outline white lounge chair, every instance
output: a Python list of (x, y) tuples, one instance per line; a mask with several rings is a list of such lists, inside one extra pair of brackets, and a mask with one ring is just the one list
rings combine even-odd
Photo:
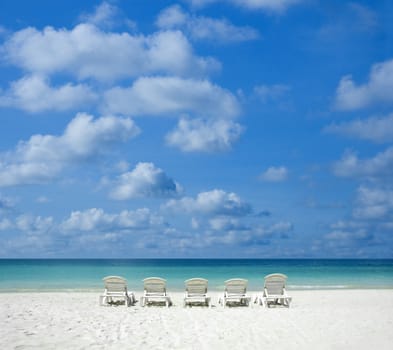
[(126, 307), (131, 304), (135, 303), (135, 298), (134, 293), (127, 290), (127, 281), (123, 277), (115, 276), (108, 276), (103, 279), (105, 288), (103, 294), (99, 298), (99, 304), (103, 306), (104, 305), (108, 305), (113, 303), (119, 300), (123, 300)]
[(185, 281), (185, 287), (186, 289), (184, 297), (184, 306), (194, 304), (198, 304), (202, 303), (210, 307), (211, 307), (211, 298), (207, 294), (208, 280), (201, 278), (193, 278)]
[(219, 299), (219, 303), (222, 303), (225, 308), (228, 302), (235, 302), (239, 303), (243, 305), (249, 306), (250, 304), (251, 297), (247, 295), (247, 288), (248, 280), (244, 279), (232, 279), (225, 281), (225, 287), (224, 296)]
[(141, 299), (141, 305), (144, 306), (150, 302), (164, 302), (167, 307), (172, 304), (171, 300), (166, 291), (166, 280), (158, 277), (151, 277), (143, 280), (144, 284), (144, 293)]
[(273, 273), (275, 274), (270, 274), (265, 277), (264, 289), (262, 295), (259, 295), (256, 300), (257, 302), (265, 307), (269, 307), (273, 304), (274, 305), (281, 305), (289, 307), (292, 298), (287, 294), (286, 289), (286, 284), (287, 276), (283, 274), (277, 273)]

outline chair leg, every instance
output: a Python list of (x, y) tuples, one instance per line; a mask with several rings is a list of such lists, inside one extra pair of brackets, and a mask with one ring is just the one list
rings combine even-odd
[(262, 296), (260, 300), (262, 305), (265, 309), (267, 306), (267, 302), (265, 298), (263, 297)]

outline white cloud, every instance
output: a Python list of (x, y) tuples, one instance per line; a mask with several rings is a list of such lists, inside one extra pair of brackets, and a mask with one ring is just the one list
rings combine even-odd
[(177, 127), (166, 136), (166, 140), (169, 145), (180, 148), (183, 152), (209, 152), (224, 151), (230, 149), (232, 145), (240, 136), (243, 130), (241, 126), (233, 121), (220, 119), (216, 120), (188, 119), (183, 118), (179, 120)]
[(214, 230), (219, 231), (240, 231), (245, 230), (248, 228), (241, 223), (240, 223), (238, 219), (233, 218), (229, 217), (215, 217), (209, 220), (210, 227)]
[(134, 35), (127, 33), (104, 32), (92, 24), (83, 23), (76, 26), (71, 30), (47, 27), (40, 31), (31, 27), (15, 32), (5, 43), (1, 48), (7, 61), (29, 72), (47, 75), (60, 72), (66, 72), (80, 79), (92, 78), (102, 81), (107, 81), (155, 73), (165, 73), (196, 76), (218, 68), (218, 62), (210, 58), (201, 58), (194, 55), (192, 48), (187, 39), (180, 31), (161, 31), (150, 36)]
[(221, 0), (185, 0), (188, 2), (193, 6), (197, 7), (201, 7), (206, 6), (213, 3), (220, 1)]
[(340, 241), (344, 243), (345, 241), (352, 240), (363, 240), (371, 238), (369, 233), (366, 230), (362, 229), (358, 229), (360, 230), (352, 231), (334, 230), (329, 233), (325, 236), (326, 239), (336, 241)]
[(33, 215), (23, 214), (25, 215), (18, 216), (15, 221), (15, 224), (18, 229), (25, 232), (43, 234), (48, 232), (54, 225), (54, 219), (51, 217), (31, 216)]
[(36, 198), (36, 202), (42, 204), (49, 203), (50, 201), (50, 199), (48, 197), (44, 196), (40, 196)]
[(260, 100), (264, 103), (266, 103), (270, 101), (277, 101), (281, 99), (287, 95), (291, 88), (287, 85), (281, 84), (275, 84), (271, 85), (261, 85), (254, 87), (254, 92)]
[[(374, 227), (363, 224), (359, 225), (359, 223), (355, 221), (339, 221), (341, 228), (335, 228), (336, 224), (331, 225), (331, 231), (324, 235), (324, 239), (320, 241), (321, 246), (319, 249), (325, 250), (325, 254), (330, 251), (332, 255), (332, 252), (335, 256), (350, 257), (358, 256), (363, 258), (367, 252), (364, 248), (368, 246), (370, 251), (373, 251), (373, 247), (379, 246), (378, 239), (373, 232)], [(381, 249), (377, 250), (381, 253)]]
[(240, 6), (250, 9), (258, 10), (259, 9), (280, 12), (285, 11), (287, 8), (291, 6), (301, 2), (303, 0), (231, 0), (231, 1)]
[[(241, 7), (251, 10), (263, 10), (271, 12), (282, 12), (291, 6), (301, 2), (303, 0), (229, 0), (228, 2)], [(227, 0), (188, 0), (193, 6), (200, 7), (208, 5), (217, 2), (222, 2)]]
[(97, 208), (93, 208), (83, 211), (75, 211), (71, 213), (69, 218), (62, 222), (60, 226), (62, 231), (66, 233), (72, 232), (89, 231), (114, 231), (114, 232), (145, 229), (154, 226), (162, 224), (162, 218), (152, 214), (149, 209), (145, 208), (138, 209), (133, 211), (125, 210), (117, 214), (108, 214), (103, 209)]
[(92, 24), (98, 27), (103, 28), (111, 28), (125, 26), (134, 31), (137, 27), (137, 23), (129, 18), (125, 17), (123, 11), (116, 6), (104, 0), (102, 3), (95, 7), (94, 12), (90, 13), (82, 14), (80, 17), (80, 22)]
[(179, 184), (172, 179), (168, 177), (162, 169), (155, 167), (153, 163), (138, 163), (133, 171), (124, 173), (118, 177), (110, 194), (113, 199), (120, 200), (125, 200), (140, 197), (170, 197), (178, 195), (182, 190)]
[(4, 27), (1, 25), (0, 26), (0, 36), (2, 36), (8, 32), (8, 30)]
[[(378, 25), (378, 15), (373, 11), (369, 8), (365, 6), (358, 3), (352, 3), (348, 4), (349, 9), (352, 11), (355, 16), (355, 21), (358, 22), (357, 25), (362, 31), (367, 31), (374, 28)], [(350, 22), (353, 23), (354, 21)]]
[(98, 252), (105, 254), (112, 249), (128, 254), (130, 249), (137, 253), (136, 247), (151, 237), (159, 237), (165, 229), (163, 218), (153, 213), (147, 207), (134, 210), (126, 210), (116, 213), (108, 213), (101, 209), (93, 208), (82, 211), (74, 211), (64, 220), (60, 222), (55, 222), (52, 217), (43, 217), (24, 214), (12, 219), (0, 219), (0, 231), (12, 230), (12, 236), (5, 240), (3, 250), (14, 256), (25, 256), (30, 253), (34, 256), (67, 256), (71, 253), (83, 251), (83, 255), (92, 251), (94, 255)]
[(241, 200), (239, 196), (234, 193), (228, 193), (222, 190), (215, 189), (215, 190), (199, 193), (196, 198), (186, 197), (178, 200), (174, 199), (168, 201), (163, 207), (163, 209), (168, 209), (174, 211), (183, 211), (189, 213), (198, 213), (212, 215), (237, 216), (244, 216), (250, 214), (252, 210), (251, 206), (247, 203)]
[(351, 152), (347, 152), (343, 155), (342, 159), (336, 162), (333, 166), (333, 171), (336, 176), (345, 177), (364, 177), (368, 178), (389, 177), (393, 175), (393, 147), (388, 147), (385, 151), (378, 153), (375, 157), (367, 159), (359, 159), (355, 153)]
[(350, 230), (359, 229), (365, 226), (361, 223), (356, 221), (346, 221), (340, 220), (330, 225), (330, 229), (331, 228), (334, 230), (339, 230), (337, 231), (346, 230)]
[(34, 162), (21, 162), (17, 163), (5, 162), (0, 161), (0, 186), (4, 187), (9, 186), (13, 186), (23, 184), (38, 184), (47, 182), (51, 180), (60, 172), (62, 168), (59, 164), (55, 163), (49, 164)]
[(130, 118), (117, 117), (113, 116), (107, 116), (94, 119), (93, 116), (82, 113), (79, 113), (68, 125), (61, 139), (70, 150), (70, 152), (73, 156), (86, 158), (106, 151), (108, 146), (120, 142), (124, 142), (133, 137), (139, 134), (140, 130)]
[(34, 75), (24, 77), (19, 80), (12, 83), (9, 90), (2, 96), (0, 94), (0, 106), (9, 106), (22, 109), (34, 113), (50, 110), (57, 111), (61, 111), (79, 108), (97, 99), (97, 95), (86, 84), (67, 84), (57, 87), (50, 86), (48, 79), (38, 75)]
[(178, 28), (187, 25), (187, 21), (190, 19), (190, 15), (182, 10), (182, 8), (178, 5), (173, 5), (167, 8), (166, 8), (160, 12), (157, 18), (156, 25), (160, 28), (167, 29)]
[(278, 167), (272, 167), (274, 166), (270, 167), (267, 170), (261, 174), (259, 178), (264, 181), (271, 182), (278, 182), (285, 181), (288, 177), (288, 171), (286, 167), (282, 166)]
[[(341, 220), (337, 222), (330, 225), (331, 231), (324, 237), (329, 241), (334, 241), (338, 242), (342, 246), (348, 245), (348, 242), (359, 240), (358, 241), (368, 240), (372, 238), (372, 236), (369, 232), (369, 224), (355, 220), (343, 221)], [(354, 246), (350, 245), (348, 246), (352, 249), (354, 249)]]
[(186, 31), (193, 39), (202, 40), (211, 40), (219, 42), (239, 42), (257, 39), (259, 35), (258, 31), (248, 26), (244, 27), (235, 26), (225, 19), (216, 19), (207, 17), (192, 15), (184, 12), (179, 5), (174, 5), (163, 10), (159, 15), (157, 20), (157, 24), (160, 28), (167, 29), (174, 29), (179, 28)]
[(358, 219), (379, 219), (384, 217), (389, 213), (393, 213), (393, 191), (391, 190), (379, 188), (370, 188), (362, 186), (358, 188), (357, 195), (357, 202), (353, 212), (353, 216)]
[(60, 222), (54, 222), (51, 217), (35, 217), (31, 215), (22, 215), (11, 221), (7, 219), (0, 220), (0, 230), (13, 230), (13, 236), (10, 240), (6, 241), (5, 250), (12, 251), (18, 255), (28, 252), (33, 254), (49, 252), (49, 254), (61, 254), (65, 257), (70, 252), (82, 250), (84, 254), (91, 252), (95, 253), (99, 252), (104, 254), (114, 250), (119, 254), (126, 256), (131, 252), (139, 254), (142, 248), (144, 253), (165, 251), (168, 256), (182, 254), (195, 253), (195, 249), (213, 248), (220, 244), (229, 247), (256, 247), (270, 244), (273, 239), (286, 239), (293, 230), (293, 225), (288, 222), (278, 222), (269, 226), (251, 225), (245, 220), (253, 217), (248, 215), (250, 207), (233, 194), (215, 190), (210, 192), (202, 193), (194, 200), (193, 208), (189, 208), (186, 202), (179, 202), (171, 208), (177, 211), (183, 211), (197, 215), (197, 217), (191, 216), (192, 231), (168, 224), (163, 217), (146, 208), (111, 213), (99, 208), (92, 208), (84, 210), (71, 212), (69, 216)]
[(371, 69), (368, 82), (361, 85), (356, 85), (351, 76), (345, 76), (341, 79), (336, 92), (336, 99), (335, 104), (338, 109), (343, 110), (351, 110), (360, 109), (378, 103), (393, 103), (393, 94), (390, 92), (393, 91), (393, 59), (380, 63), (374, 64)]
[(43, 183), (53, 179), (65, 167), (79, 161), (88, 159), (106, 152), (111, 145), (119, 142), (123, 142), (138, 134), (139, 130), (131, 119), (109, 116), (95, 119), (90, 115), (79, 113), (67, 126), (64, 132), (61, 136), (48, 135), (34, 135), (27, 141), (20, 141), (15, 150), (7, 153), (0, 154), (0, 186), (11, 186), (21, 184)]
[(293, 230), (294, 225), (290, 222), (279, 222), (273, 224), (265, 230), (270, 234), (283, 234)]
[[(220, 235), (208, 233), (204, 239), (208, 245), (221, 244), (240, 246), (254, 246), (270, 244), (272, 239), (279, 238), (283, 239), (287, 238), (293, 230), (293, 224), (289, 222), (278, 222), (267, 227), (261, 226), (248, 227), (235, 220), (228, 218), (218, 218), (218, 220), (210, 220), (210, 223), (215, 231), (220, 232), (220, 233)], [(221, 233), (224, 230), (224, 234)]]
[(115, 168), (120, 172), (125, 172), (129, 170), (130, 165), (127, 161), (121, 160), (123, 161), (119, 161), (116, 165), (115, 163)]
[(327, 132), (334, 133), (357, 138), (372, 141), (378, 143), (393, 142), (393, 113), (385, 117), (374, 117), (366, 119), (360, 119), (349, 122), (346, 122), (338, 124), (333, 124), (326, 127), (325, 130)]
[(351, 218), (347, 220), (341, 220), (329, 226), (331, 231), (323, 237), (327, 240), (324, 243), (329, 250), (342, 255), (353, 256), (356, 251), (364, 252), (364, 247), (368, 246), (371, 251), (374, 247), (378, 249), (373, 253), (377, 256), (389, 255), (390, 240), (393, 224), (393, 191), (389, 185), (377, 183), (374, 182), (372, 186), (362, 185), (357, 189), (353, 208)]
[[(335, 16), (331, 16), (321, 27), (320, 29), (315, 32), (318, 43), (326, 47), (343, 43), (352, 40), (356, 37), (360, 38), (362, 36), (366, 34), (369, 35), (378, 28), (378, 14), (366, 6), (353, 2), (342, 2), (335, 12), (336, 12)], [(349, 27), (348, 23), (352, 24)]]
[(191, 226), (194, 230), (198, 229), (200, 225), (198, 220), (195, 218), (191, 218)]
[(0, 220), (0, 231), (5, 231), (11, 229), (13, 226), (12, 222), (8, 219), (6, 218), (4, 218)]
[(4, 211), (8, 211), (14, 208), (15, 203), (14, 199), (10, 198), (11, 197), (6, 197), (1, 194), (0, 195), (0, 214)]
[(93, 13), (81, 16), (82, 21), (96, 25), (96, 26), (111, 27), (115, 24), (115, 20), (118, 14), (119, 10), (116, 6), (104, 1), (100, 5), (96, 6), (95, 10)]
[(187, 113), (202, 115), (210, 117), (231, 118), (236, 117), (240, 112), (240, 107), (235, 96), (228, 91), (206, 80), (183, 79), (178, 77), (143, 77), (136, 80), (131, 87), (127, 88), (116, 87), (111, 89), (105, 94), (103, 110), (110, 113), (119, 113), (127, 115), (150, 115), (155, 116), (164, 115), (169, 116)]

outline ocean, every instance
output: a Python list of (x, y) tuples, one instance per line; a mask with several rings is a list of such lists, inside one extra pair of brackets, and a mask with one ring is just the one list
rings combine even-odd
[(393, 288), (393, 259), (345, 259), (341, 260), (331, 259), (0, 259), (0, 292), (55, 291), (98, 291), (103, 289), (102, 278), (109, 275), (119, 275), (126, 278), (130, 290), (141, 291), (143, 287), (142, 279), (153, 276), (166, 278), (168, 291), (184, 291), (184, 280), (195, 277), (202, 277), (209, 280), (209, 290), (222, 291), (224, 287), (224, 280), (232, 278), (244, 278), (249, 280), (249, 290), (257, 291), (262, 289), (264, 276), (274, 272), (285, 273), (288, 277), (287, 286), (288, 290), (320, 289)]

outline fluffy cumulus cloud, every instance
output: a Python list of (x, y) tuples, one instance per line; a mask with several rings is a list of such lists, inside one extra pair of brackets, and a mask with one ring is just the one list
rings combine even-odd
[[(362, 243), (367, 240), (369, 241), (372, 237), (368, 232), (368, 230), (364, 228), (360, 228), (354, 229), (350, 226), (351, 222), (346, 225), (350, 227), (347, 229), (333, 229), (327, 234), (325, 236), (326, 239), (331, 242), (338, 242), (338, 246), (340, 247), (348, 245), (349, 241), (352, 246), (352, 249), (355, 249), (354, 242)], [(331, 243), (331, 248), (333, 245)]]
[(119, 142), (123, 142), (138, 134), (139, 130), (131, 119), (111, 116), (94, 119), (91, 115), (80, 113), (68, 124), (63, 134), (59, 136), (49, 135), (34, 135), (27, 141), (21, 141), (13, 151), (6, 153), (0, 154), (0, 186), (9, 186), (21, 184), (43, 183), (52, 179), (63, 169), (67, 166), (79, 161), (89, 159), (106, 152), (111, 145)]
[(281, 182), (287, 180), (288, 176), (288, 170), (286, 167), (282, 166), (278, 167), (272, 167), (274, 166), (270, 167), (259, 176), (259, 177), (262, 181), (273, 182)]
[[(323, 240), (319, 241), (312, 249), (319, 251), (320, 254), (333, 254), (337, 257), (357, 257), (361, 258), (367, 256), (370, 251), (374, 251), (380, 244), (376, 238), (376, 235), (372, 233), (374, 228), (366, 224), (360, 224), (354, 220), (342, 221), (341, 220), (336, 223), (332, 224), (328, 233), (324, 235)], [(377, 248), (378, 256), (382, 256), (386, 254), (386, 250), (381, 247)], [(366, 251), (365, 247), (369, 247)]]
[(117, 18), (119, 13), (119, 9), (115, 6), (105, 1), (96, 7), (94, 13), (86, 14), (81, 16), (81, 20), (84, 22), (93, 24), (100, 27), (111, 27), (115, 25), (115, 21)]
[(373, 65), (369, 77), (368, 82), (358, 85), (354, 82), (351, 76), (345, 76), (341, 79), (337, 89), (335, 103), (337, 108), (341, 110), (355, 110), (379, 103), (393, 104), (393, 96), (391, 92), (393, 89), (393, 59), (387, 61)]
[[(392, 187), (391, 176), (380, 178), (382, 170), (385, 166), (381, 168), (375, 166), (376, 162), (375, 159), (362, 161), (357, 165), (353, 165), (353, 176), (360, 176), (370, 178), (374, 181), (364, 182), (357, 188), (352, 210), (349, 216), (330, 225), (330, 230), (324, 237), (323, 243), (317, 248), (320, 252), (324, 251), (337, 256), (349, 257), (358, 256), (360, 257), (369, 256), (370, 252), (376, 256), (381, 257), (387, 257), (391, 256), (391, 234), (393, 226), (393, 191)], [(346, 175), (349, 176), (347, 173), (351, 169), (346, 169)]]
[(22, 231), (34, 234), (43, 234), (47, 232), (54, 227), (54, 219), (51, 217), (47, 217), (35, 216), (27, 214), (24, 214), (17, 217), (14, 224), (16, 228)]
[(102, 209), (93, 208), (83, 211), (75, 211), (71, 213), (69, 217), (60, 224), (60, 228), (64, 233), (100, 231), (101, 232), (116, 232), (140, 230), (147, 229), (152, 226), (161, 225), (162, 223), (162, 218), (152, 213), (149, 209), (145, 208), (138, 209), (133, 211), (125, 210), (119, 213), (111, 214), (107, 213)]
[(240, 231), (249, 229), (250, 228), (246, 226), (241, 223), (237, 218), (229, 217), (224, 217), (218, 216), (220, 217), (214, 217), (209, 220), (209, 224), (211, 228), (212, 229), (216, 231)]
[(197, 57), (187, 39), (180, 31), (161, 31), (149, 36), (133, 35), (125, 32), (121, 33), (103, 31), (91, 23), (80, 23), (71, 30), (46, 27), (41, 31), (31, 27), (15, 32), (4, 44), (1, 48), (6, 60), (28, 72), (46, 75), (56, 73), (67, 73), (79, 79), (91, 78), (102, 81), (109, 81), (148, 74), (165, 72), (180, 75), (192, 75), (201, 74), (217, 68), (217, 63), (214, 59)]
[(118, 200), (125, 200), (140, 197), (170, 197), (178, 195), (182, 190), (179, 184), (167, 176), (165, 172), (161, 169), (156, 167), (151, 163), (138, 163), (133, 171), (124, 173), (118, 177), (110, 194), (111, 198)]
[(165, 229), (165, 224), (162, 217), (153, 213), (147, 207), (134, 210), (125, 210), (115, 213), (110, 213), (98, 208), (91, 208), (83, 211), (74, 211), (63, 221), (56, 221), (51, 217), (45, 217), (23, 214), (13, 218), (0, 219), (0, 231), (7, 231), (12, 233), (1, 248), (12, 256), (24, 256), (28, 255), (35, 256), (66, 256), (76, 250), (85, 254), (92, 252), (95, 254), (99, 252), (106, 254), (113, 248), (118, 252), (122, 251), (128, 256), (130, 249), (140, 246), (147, 240), (146, 236), (159, 236)]
[(195, 114), (203, 113), (210, 117), (232, 118), (236, 116), (240, 113), (240, 106), (235, 96), (228, 91), (206, 80), (185, 79), (177, 77), (171, 77), (158, 76), (154, 77), (143, 77), (136, 80), (131, 87), (127, 88), (116, 87), (111, 89), (105, 94), (104, 111), (111, 113), (119, 113), (129, 115), (176, 116), (182, 113), (188, 113)]
[(29, 112), (40, 112), (48, 110), (61, 111), (72, 109), (76, 109), (96, 100), (97, 96), (87, 84), (73, 84), (69, 83), (56, 87), (50, 86), (48, 78), (38, 75), (30, 75), (11, 83), (9, 90), (2, 96), (0, 96), (0, 106), (9, 106), (22, 109)]
[(202, 234), (195, 237), (188, 237), (182, 242), (191, 248), (194, 247), (210, 247), (219, 245), (234, 246), (245, 248), (250, 247), (254, 249), (257, 247), (269, 245), (273, 240), (282, 239), (287, 239), (291, 234), (293, 230), (293, 224), (289, 222), (280, 222), (266, 226), (257, 225), (251, 226), (245, 225), (240, 222), (237, 219), (225, 217), (220, 217), (209, 220), (211, 230), (207, 230)]
[(391, 256), (391, 231), (393, 227), (393, 192), (391, 188), (384, 186), (367, 186), (363, 185), (358, 188), (355, 202), (351, 217), (345, 220), (341, 220), (331, 225), (330, 230), (325, 236), (324, 247), (332, 252), (337, 256), (357, 256), (362, 257), (370, 251), (374, 250), (378, 257)]
[[(0, 106), (18, 108), (33, 113), (48, 111), (80, 110), (86, 106), (94, 106), (105, 115), (151, 116), (180, 117), (186, 114), (190, 119), (181, 119), (175, 129), (166, 136), (167, 143), (186, 152), (199, 151), (226, 151), (239, 138), (243, 128), (232, 120), (240, 115), (241, 107), (237, 97), (228, 90), (213, 83), (206, 76), (209, 72), (220, 68), (220, 64), (212, 58), (196, 56), (191, 45), (181, 30), (186, 26), (197, 37), (213, 36), (219, 40), (246, 40), (258, 35), (250, 28), (236, 27), (223, 20), (215, 20), (185, 13), (179, 6), (173, 6), (163, 11), (158, 20), (160, 30), (150, 35), (108, 31), (120, 14), (118, 8), (106, 1), (96, 7), (95, 12), (81, 17), (83, 22), (70, 29), (47, 27), (41, 30), (31, 27), (20, 30), (10, 35), (0, 48), (5, 61), (23, 70), (26, 75), (10, 84), (8, 89), (0, 91)], [(9, 172), (25, 173), (27, 178), (38, 166), (22, 161), (20, 165), (10, 164)], [(38, 172), (50, 178), (62, 168), (58, 165), (40, 163)], [(132, 86), (124, 86), (124, 80), (133, 78)], [(0, 164), (3, 168), (9, 166), (1, 157)], [(74, 83), (75, 79), (86, 81)]]
[[(43, 253), (52, 254), (60, 249), (65, 256), (74, 249), (81, 251), (85, 254), (101, 252), (105, 254), (112, 250), (129, 257), (130, 252), (137, 254), (142, 249), (145, 254), (166, 252), (170, 256), (194, 253), (199, 249), (206, 254), (206, 248), (214, 253), (217, 244), (224, 245), (228, 247), (242, 247), (253, 250), (259, 247), (268, 245), (274, 240), (288, 238), (293, 230), (293, 225), (288, 222), (279, 222), (268, 225), (249, 225), (244, 217), (239, 217), (239, 205), (233, 203), (239, 200), (227, 193), (226, 199), (218, 201), (211, 198), (216, 195), (207, 195), (210, 199), (205, 199), (206, 194), (201, 194), (199, 202), (194, 209), (196, 214), (210, 212), (211, 216), (202, 215), (198, 220), (193, 217), (193, 232), (189, 232), (187, 228), (177, 225), (173, 226), (167, 223), (163, 216), (157, 214), (146, 208), (109, 213), (99, 208), (92, 208), (80, 211), (74, 211), (61, 222), (56, 222), (50, 217), (42, 217), (24, 214), (12, 219), (0, 219), (0, 230), (11, 230), (14, 234), (5, 244), (3, 248), (8, 249), (16, 256), (21, 255)], [(241, 216), (245, 216), (245, 210), (241, 209)]]
[(364, 186), (360, 186), (358, 190), (357, 195), (357, 200), (356, 205), (353, 212), (353, 216), (357, 219), (380, 219), (385, 217), (393, 213), (393, 191), (389, 189), (383, 188), (372, 188)]
[(342, 159), (336, 162), (333, 166), (333, 171), (336, 176), (345, 177), (351, 177), (370, 178), (374, 179), (381, 178), (390, 179), (393, 175), (393, 147), (390, 147), (371, 158), (365, 159), (359, 159), (355, 153), (351, 152), (347, 152), (343, 155)]
[(325, 128), (326, 132), (338, 134), (355, 138), (371, 141), (377, 143), (393, 142), (393, 113), (385, 117), (374, 117), (366, 119), (360, 119), (349, 122), (345, 122), (337, 124), (332, 124)]
[(213, 215), (234, 216), (242, 216), (249, 215), (252, 210), (250, 204), (241, 200), (239, 196), (234, 193), (228, 193), (222, 190), (215, 189), (215, 190), (199, 193), (196, 198), (186, 197), (177, 200), (175, 199), (169, 200), (163, 207), (163, 209), (176, 212), (181, 211), (189, 213)]
[[(303, 0), (229, 0), (228, 2), (240, 7), (242, 7), (251, 10), (262, 10), (272, 12), (283, 12), (289, 7), (296, 4), (301, 2)], [(222, 2), (225, 0), (188, 0), (193, 6), (198, 7), (206, 6), (207, 5), (218, 2)]]
[(230, 149), (232, 145), (240, 136), (243, 130), (243, 129), (239, 124), (232, 121), (224, 119), (214, 120), (190, 119), (183, 118), (179, 120), (177, 127), (166, 136), (167, 144), (178, 148), (185, 152), (211, 152), (224, 151)]
[(211, 40), (219, 42), (239, 42), (257, 39), (259, 35), (258, 31), (250, 27), (239, 27), (232, 24), (228, 21), (224, 19), (216, 19), (207, 17), (192, 15), (184, 12), (179, 5), (174, 5), (163, 10), (159, 15), (157, 22), (158, 26), (163, 29), (181, 29), (187, 32), (193, 39), (200, 40)]
[[(1, 251), (11, 257), (24, 257), (29, 256), (40, 257), (45, 256), (50, 250), (54, 248), (53, 244), (56, 233), (56, 221), (51, 217), (36, 216), (29, 214), (23, 214), (13, 218), (8, 218), (0, 219), (0, 231), (4, 231), (4, 237)], [(12, 235), (8, 235), (11, 231)]]

